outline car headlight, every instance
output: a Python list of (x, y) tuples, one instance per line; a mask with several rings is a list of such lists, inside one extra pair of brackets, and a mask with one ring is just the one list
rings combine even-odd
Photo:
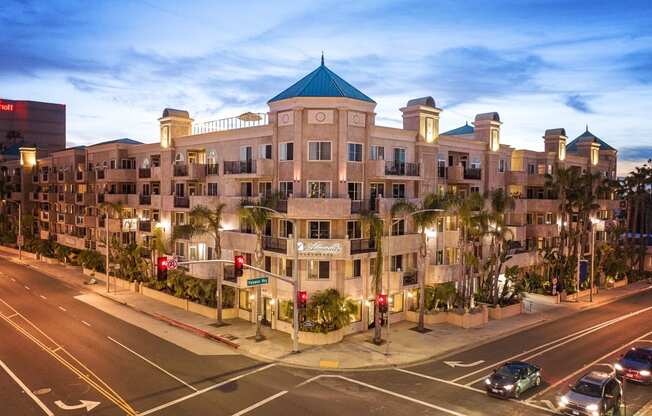
[(565, 407), (569, 402), (568, 398), (565, 396), (561, 396), (560, 400), (559, 401), (559, 406), (561, 407)]
[(486, 385), (490, 385), (491, 383), (491, 381), (488, 377), (486, 380), (485, 378), (485, 383)]
[(617, 363), (614, 366), (616, 370), (621, 371), (623, 370), (623, 368), (621, 364)]
[(507, 384), (509, 385), (505, 385), (504, 388), (506, 391), (510, 391), (512, 390), (514, 386), (511, 384)]
[(590, 404), (586, 406), (586, 410), (591, 412), (599, 410), (598, 409), (598, 405), (594, 404)]
[(640, 375), (646, 377), (651, 375), (650, 371), (646, 370), (642, 370), (641, 372), (640, 370)]

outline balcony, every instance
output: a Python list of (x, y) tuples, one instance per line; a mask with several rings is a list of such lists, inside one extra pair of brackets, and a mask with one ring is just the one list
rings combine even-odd
[(84, 227), (90, 228), (94, 228), (97, 227), (97, 217), (95, 216), (90, 216), (86, 215), (85, 217), (84, 215)]
[(177, 208), (189, 208), (190, 206), (190, 199), (189, 197), (181, 196), (174, 196), (174, 207)]
[(268, 236), (263, 236), (263, 249), (269, 251), (275, 252), (281, 254), (287, 254), (287, 239), (283, 238), (279, 238)]
[(138, 171), (138, 178), (142, 179), (146, 179), (151, 178), (151, 168), (140, 168)]
[(412, 271), (408, 272), (404, 272), (402, 278), (402, 285), (403, 289), (416, 286), (418, 283), (418, 276), (416, 271)]
[(506, 180), (508, 185), (516, 185), (521, 186), (525, 185), (527, 181), (525, 172), (523, 171), (508, 171), (507, 173)]
[(289, 217), (296, 218), (326, 219), (341, 218), (349, 218), (351, 213), (351, 200), (348, 198), (296, 198), (294, 197), (287, 200), (287, 213)]
[(244, 113), (239, 116), (205, 122), (200, 124), (194, 124), (192, 127), (193, 134), (202, 134), (211, 132), (220, 131), (258, 126), (263, 126), (268, 124), (268, 113)]
[(365, 253), (375, 252), (376, 248), (375, 239), (351, 239), (350, 242), (350, 255)]
[(151, 221), (149, 220), (140, 220), (138, 223), (138, 230), (141, 232), (151, 232), (152, 227), (151, 225)]
[(224, 161), (224, 175), (250, 174), (256, 174), (256, 160), (249, 160), (245, 161)]
[(207, 174), (208, 175), (219, 175), (219, 164), (215, 164), (209, 164), (206, 166)]
[(540, 187), (544, 187), (547, 181), (546, 176), (543, 174), (534, 173), (536, 174), (528, 174), (527, 177), (527, 185), (530, 186)]
[(49, 221), (50, 216), (48, 211), (40, 211), (40, 219), (43, 221)]
[(103, 170), (96, 170), (96, 176), (97, 180), (105, 180), (111, 182), (132, 182), (136, 180), (136, 169), (105, 169)]
[(385, 176), (405, 176), (418, 177), (420, 174), (420, 167), (418, 163), (397, 162), (393, 161), (385, 161)]
[(75, 225), (77, 226), (81, 226), (83, 227), (85, 222), (84, 220), (84, 216), (82, 215), (79, 215), (75, 216)]
[(151, 195), (147, 195), (141, 194), (139, 196), (139, 204), (142, 205), (148, 206), (151, 205)]
[(479, 168), (467, 168), (465, 169), (464, 170), (464, 179), (467, 180), (481, 180), (481, 169)]
[(191, 179), (200, 179), (205, 177), (207, 169), (205, 164), (189, 163), (191, 164), (175, 164), (173, 167), (173, 177), (187, 177)]
[[(299, 258), (327, 258), (333, 260), (340, 260), (349, 259), (350, 253), (350, 240), (346, 239), (299, 239), (299, 250), (298, 254)], [(295, 251), (295, 244), (289, 244), (287, 256), (293, 256)]]
[(376, 199), (371, 199), (369, 200), (351, 200), (351, 214), (359, 214), (368, 211), (377, 212), (378, 208), (378, 204)]
[(287, 213), (288, 207), (288, 200), (286, 199), (279, 199), (275, 200), (272, 200), (268, 202), (269, 207), (279, 212), (286, 213)]

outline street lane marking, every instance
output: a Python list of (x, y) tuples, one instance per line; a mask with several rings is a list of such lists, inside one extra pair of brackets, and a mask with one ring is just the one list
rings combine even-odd
[(43, 410), (46, 415), (50, 416), (54, 416), (54, 414), (22, 381), (10, 370), (2, 360), (0, 360), (0, 365), (4, 370), (21, 388), (25, 393), (29, 395), (36, 404)]
[[(442, 379), (400, 368), (396, 368), (395, 370), (401, 372), (413, 375), (419, 377), (442, 383), (446, 384), (460, 388), (472, 391), (485, 395), (487, 395), (486, 391), (463, 384), (456, 383), (448, 380)], [(551, 413), (556, 414), (556, 412), (548, 409), (544, 407), (536, 405), (527, 401), (523, 401), (511, 398), (510, 401)]]
[(58, 307), (61, 311), (66, 312), (67, 310), (61, 306), (58, 306)]
[(84, 400), (80, 400), (80, 404), (76, 405), (68, 405), (60, 400), (57, 400), (55, 403), (60, 409), (65, 410), (69, 410), (86, 409), (87, 413), (102, 403), (95, 401)]
[(418, 404), (433, 409), (455, 416), (468, 416), (465, 414), (433, 404), (408, 396), (379, 387), (357, 380), (339, 375), (327, 374), (323, 374), (311, 378), (297, 385), (296, 387), (300, 387), (320, 378), (335, 378), (343, 380), (366, 387), (367, 388), (377, 391)]
[(466, 368), (473, 367), (483, 364), (486, 361), (482, 360), (480, 360), (470, 363), (464, 363), (461, 361), (444, 361), (444, 365), (445, 364), (453, 368), (458, 367)]
[(30, 287), (29, 287), (25, 285), (26, 286), (24, 286), (26, 290), (30, 290)]
[[(56, 347), (60, 347), (64, 354), (60, 355), (52, 351), (55, 347), (50, 347), (34, 335), (14, 321), (8, 319), (0, 313), (0, 317), (18, 332), (34, 343), (53, 358), (71, 371), (93, 388), (123, 410), (128, 415), (135, 416), (137, 413), (128, 403), (105, 382), (69, 352), (50, 337), (37, 326), (5, 301), (0, 298), (0, 302), (20, 316), (21, 319), (43, 336), (43, 338)], [(65, 357), (69, 357), (70, 361)]]
[(18, 313), (14, 313), (14, 314), (7, 316), (6, 317), (7, 319), (11, 319), (19, 315)]
[(12, 282), (16, 282), (16, 279), (12, 278), (11, 277)]
[(92, 327), (90, 326), (92, 325), (87, 322), (83, 320), (81, 322), (85, 325), (89, 327)]
[(593, 366), (600, 361), (605, 359), (632, 344), (638, 342), (643, 339), (652, 334), (652, 331), (647, 333), (617, 348), (611, 351), (590, 363), (561, 379), (546, 388), (540, 392), (534, 395), (529, 399), (533, 399), (542, 395), (563, 383), (570, 378), (575, 376), (585, 371), (589, 368)]
[(278, 393), (260, 401), (238, 412), (233, 414), (232, 416), (241, 416), (271, 401), (288, 393), (288, 391), (282, 391)]
[(43, 296), (45, 295), (40, 295), (40, 296), (43, 300), (47, 300), (47, 297)]
[(197, 391), (197, 389), (183, 380), (173, 374), (169, 372), (150, 360), (133, 350), (119, 342), (113, 338), (109, 336), (107, 336), (108, 339), (135, 355), (167, 375), (183, 384), (192, 390)]
[[(514, 360), (515, 359), (547, 347), (554, 346), (543, 352), (547, 352), (560, 346), (606, 327), (613, 324), (648, 311), (652, 310), (652, 306), (651, 306), (630, 313), (595, 325), (590, 327), (543, 344), (489, 365), (456, 378), (452, 380), (454, 383), (474, 375), (491, 369), (505, 362)], [(467, 384), (468, 385), (474, 384), (480, 380), (484, 379), (486, 375)], [(566, 341), (570, 338), (573, 338), (569, 341)], [(558, 345), (557, 343), (564, 341)]]
[(145, 416), (166, 408), (198, 396), (202, 394), (238, 380), (247, 376), (254, 374), (272, 367), (277, 365), (275, 363), (269, 364), (246, 373), (236, 376), (232, 378), (187, 395), (166, 403), (160, 405), (154, 408), (148, 410), (144, 412), (138, 413), (138, 416)]

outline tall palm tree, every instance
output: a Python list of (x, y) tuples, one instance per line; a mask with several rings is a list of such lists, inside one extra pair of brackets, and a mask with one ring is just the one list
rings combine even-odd
[[(383, 222), (374, 211), (366, 211), (361, 213), (361, 221), (367, 232), (373, 240), (375, 244), (376, 256), (372, 273), (372, 285), (374, 289), (375, 299), (382, 292), (383, 254), (382, 242), (383, 234)], [(373, 340), (374, 344), (378, 345), (382, 343), (381, 332), (381, 317), (378, 302), (374, 302), (374, 335)]]
[(438, 194), (427, 194), (420, 205), (416, 205), (408, 201), (404, 200), (399, 201), (394, 204), (391, 209), (391, 217), (393, 218), (406, 214), (411, 216), (420, 235), (420, 244), (419, 253), (420, 267), (417, 268), (417, 274), (419, 285), (419, 318), (417, 327), (417, 331), (424, 332), (425, 308), (425, 286), (427, 265), (427, 241), (426, 230), (436, 225), (437, 220), (442, 214), (439, 212), (425, 210), (444, 210), (445, 206), (445, 197)]
[(492, 299), (494, 306), (498, 305), (499, 299), (499, 278), (505, 261), (509, 260), (505, 246), (506, 241), (513, 238), (513, 234), (509, 228), (506, 219), (506, 214), (514, 210), (515, 206), (515, 200), (511, 195), (505, 192), (501, 187), (489, 193), (491, 212), (488, 214), (492, 223), (488, 230), (492, 241), (492, 255), (496, 262), (496, 264), (492, 278)]
[[(109, 202), (104, 202), (100, 204), (100, 208), (104, 211), (106, 218), (105, 227), (109, 230), (109, 219), (111, 215), (118, 217), (119, 221), (119, 244), (122, 244), (123, 240), (123, 227), (124, 211), (125, 207), (122, 202), (117, 202), (113, 203)], [(107, 256), (110, 260), (111, 256), (111, 242), (108, 238), (106, 242), (107, 252)], [(108, 289), (109, 271), (109, 264), (107, 264), (106, 277), (107, 275), (107, 287)]]
[(560, 202), (559, 211), (561, 216), (560, 239), (560, 247), (562, 255), (567, 255), (570, 251), (568, 246), (569, 242), (567, 230), (566, 228), (570, 226), (568, 210), (568, 194), (573, 185), (577, 183), (578, 177), (578, 170), (570, 167), (565, 168), (556, 163), (552, 174), (545, 173), (545, 186), (549, 192), (553, 193)]
[[(264, 205), (248, 208), (240, 207), (240, 217), (242, 221), (252, 227), (256, 235), (256, 245), (254, 253), (254, 266), (260, 269), (264, 269), (263, 237), (266, 226), (271, 217), (270, 211), (264, 208)], [(262, 340), (261, 327), (261, 321), (259, 317), (262, 312), (262, 305), (261, 286), (256, 286), (257, 294), (256, 340)], [(249, 202), (243, 202), (243, 204), (249, 204)]]
[[(212, 209), (202, 205), (194, 207), (190, 212), (191, 222), (203, 233), (210, 234), (214, 241), (215, 257), (220, 260), (222, 256), (221, 239), (222, 217), (226, 204), (218, 202), (214, 209)], [(222, 288), (223, 274), (223, 266), (219, 263), (217, 273), (217, 325), (223, 324), (222, 315), (222, 302), (223, 292)]]

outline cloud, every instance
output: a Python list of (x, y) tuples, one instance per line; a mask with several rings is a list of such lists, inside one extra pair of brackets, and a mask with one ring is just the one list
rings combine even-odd
[(566, 97), (565, 101), (565, 105), (579, 112), (587, 114), (594, 113), (589, 106), (587, 101), (587, 97), (579, 94), (574, 95), (570, 95)]
[(652, 146), (636, 146), (632, 147), (624, 147), (619, 150), (619, 156), (622, 160), (635, 161), (652, 159)]
[(628, 73), (638, 81), (647, 84), (652, 83), (652, 49), (645, 49), (626, 54), (623, 58), (623, 60), (625, 67), (625, 71)]

